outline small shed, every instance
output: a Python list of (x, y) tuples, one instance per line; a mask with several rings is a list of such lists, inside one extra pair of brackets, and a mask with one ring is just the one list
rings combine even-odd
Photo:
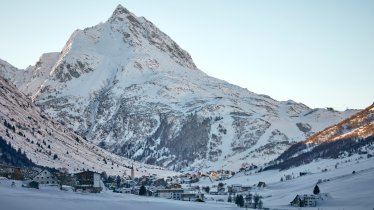
[(257, 186), (258, 188), (265, 187), (266, 187), (266, 186), (265, 182), (260, 181)]

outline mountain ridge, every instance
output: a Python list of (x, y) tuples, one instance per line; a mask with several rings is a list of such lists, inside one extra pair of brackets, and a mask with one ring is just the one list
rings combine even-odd
[(305, 140), (293, 145), (272, 162), (268, 169), (278, 168), (285, 169), (314, 161), (320, 158), (333, 158), (335, 159), (353, 155), (354, 154), (367, 154), (367, 151), (371, 151), (374, 150), (374, 128), (374, 103), (372, 105), (348, 118), (317, 133)]

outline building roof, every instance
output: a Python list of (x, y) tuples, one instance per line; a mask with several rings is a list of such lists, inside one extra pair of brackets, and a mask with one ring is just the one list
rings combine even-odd
[(81, 171), (83, 172), (79, 172), (74, 175), (77, 175), (87, 173), (100, 174), (100, 173), (92, 171)]
[(184, 192), (184, 190), (179, 188), (175, 188), (173, 189), (159, 189), (156, 191), (161, 192)]

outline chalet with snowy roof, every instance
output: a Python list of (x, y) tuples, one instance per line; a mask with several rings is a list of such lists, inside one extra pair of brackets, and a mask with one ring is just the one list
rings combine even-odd
[(41, 185), (44, 186), (50, 185), (48, 186), (53, 186), (58, 184), (57, 179), (49, 170), (45, 169), (44, 169), (33, 178), (32, 177), (32, 181), (38, 182), (40, 186)]
[(75, 175), (77, 182), (75, 188), (75, 190), (79, 190), (97, 193), (98, 192), (99, 192), (103, 189), (103, 185), (101, 180), (101, 176), (99, 173), (90, 171), (85, 171), (75, 174)]
[(306, 194), (302, 195), (296, 195), (296, 197), (290, 202), (291, 206), (300, 207), (315, 207), (317, 205), (317, 201), (321, 199), (320, 195), (311, 195)]

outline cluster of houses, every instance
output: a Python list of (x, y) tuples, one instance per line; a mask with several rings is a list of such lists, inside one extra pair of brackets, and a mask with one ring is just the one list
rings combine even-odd
[[(28, 176), (24, 182), (24, 186), (33, 187), (58, 186), (67, 185), (75, 191), (79, 191), (96, 193), (100, 192), (105, 188), (110, 189), (118, 193), (124, 193), (149, 196), (185, 201), (204, 201), (204, 194), (200, 190), (193, 187), (185, 187), (198, 180), (197, 176), (189, 174), (179, 176), (169, 177), (165, 179), (159, 179), (155, 174), (139, 177), (134, 177), (134, 167), (132, 167), (130, 176), (126, 175), (108, 178), (99, 173), (91, 171), (84, 171), (71, 175), (66, 172), (52, 171), (45, 169), (41, 170), (29, 177)], [(141, 190), (142, 186), (145, 190), (145, 194), (141, 194)]]
[[(11, 174), (15, 175), (20, 174), (24, 176), (23, 178), (29, 187), (50, 186), (59, 186), (68, 185), (75, 191), (80, 191), (96, 193), (101, 192), (104, 188), (113, 190), (113, 192), (131, 194), (150, 196), (183, 201), (205, 201), (204, 193), (212, 195), (241, 195), (244, 197), (245, 207), (249, 207), (253, 208), (255, 202), (250, 192), (254, 188), (258, 189), (266, 187), (266, 183), (261, 181), (256, 185), (250, 186), (239, 184), (228, 185), (221, 182), (217, 185), (206, 187), (193, 186), (192, 184), (203, 178), (208, 179), (213, 183), (212, 181), (228, 179), (234, 174), (228, 171), (211, 171), (207, 173), (186, 174), (159, 179), (155, 174), (139, 177), (135, 177), (134, 172), (134, 167), (131, 168), (131, 176), (126, 175), (108, 178), (99, 173), (91, 171), (84, 171), (71, 175), (66, 172), (56, 171), (51, 172), (47, 169), (37, 171), (29, 170), (13, 167), (2, 167), (0, 164), (0, 175), (5, 176), (6, 174), (10, 178)], [(318, 200), (322, 200), (321, 195), (310, 195), (305, 194), (297, 196), (290, 202), (291, 206), (300, 207), (316, 207)], [(285, 180), (292, 179), (291, 176), (286, 175)], [(304, 176), (308, 174), (303, 172), (299, 176)]]
[(74, 174), (75, 175), (68, 174), (66, 169), (61, 171), (47, 169), (33, 168), (24, 168), (5, 165), (0, 165), (0, 176), (12, 179), (19, 180), (23, 180), (23, 186), (28, 187), (32, 187), (36, 188), (50, 186), (57, 186), (68, 185), (75, 190), (79, 190), (91, 192), (99, 192), (105, 187), (101, 179), (101, 175), (99, 173), (90, 171), (85, 171)]
[(66, 174), (65, 180), (61, 175), (61, 173), (53, 173), (47, 169), (44, 169), (37, 174), (30, 180), (25, 181), (28, 185), (37, 186), (56, 186), (64, 184), (67, 184), (74, 188), (75, 191), (80, 190), (78, 191), (95, 192), (101, 192), (105, 186), (104, 185), (101, 179), (101, 175), (98, 173), (90, 171), (85, 171), (77, 173), (72, 176)]
[(114, 192), (141, 195), (141, 188), (144, 187), (146, 192), (143, 195), (163, 198), (176, 200), (187, 201), (204, 201), (205, 198), (204, 195), (200, 189), (195, 187), (191, 187), (191, 183), (199, 181), (198, 175), (194, 174), (186, 174), (178, 176), (168, 177), (164, 179), (162, 177), (161, 179), (156, 176), (156, 174), (146, 176), (138, 177), (129, 177), (123, 176), (120, 181), (110, 183), (106, 183), (107, 188), (112, 189)]

